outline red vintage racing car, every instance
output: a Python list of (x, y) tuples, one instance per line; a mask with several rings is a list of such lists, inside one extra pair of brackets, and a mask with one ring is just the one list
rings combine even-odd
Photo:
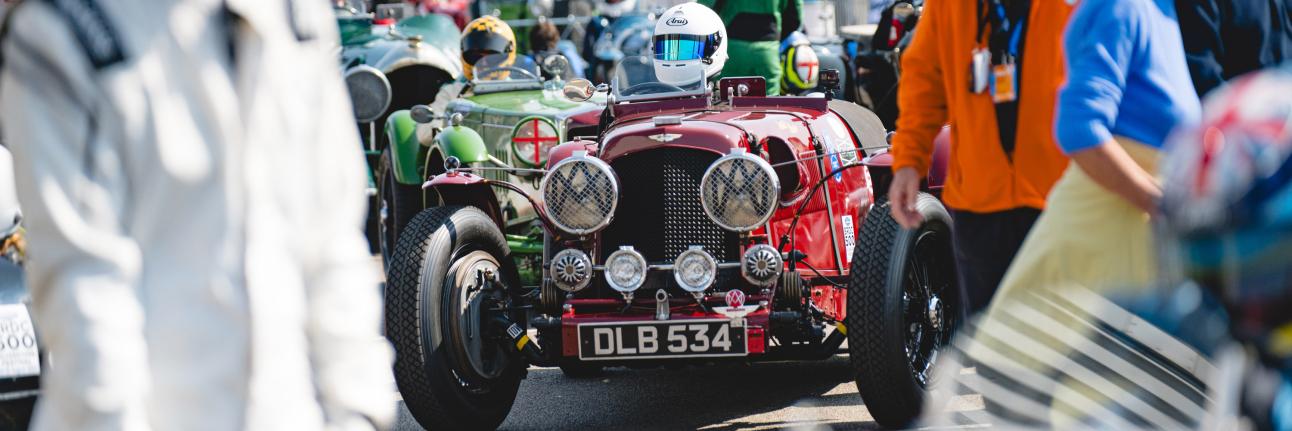
[(398, 239), (388, 273), (387, 335), (396, 347), (396, 380), (411, 414), (428, 429), (492, 429), (505, 420), (528, 365), (558, 366), (569, 376), (591, 375), (606, 366), (649, 366), (669, 363), (824, 359), (836, 354), (847, 339), (862, 396), (875, 419), (884, 426), (905, 426), (918, 412), (936, 353), (960, 319), (959, 296), (954, 276), (949, 216), (937, 198), (945, 156), (944, 143), (918, 205), (925, 222), (916, 230), (902, 230), (890, 216), (883, 194), (889, 177), (886, 133), (874, 114), (854, 104), (823, 97), (765, 97), (763, 78), (726, 78), (714, 85), (676, 86), (655, 80), (650, 58), (633, 56), (622, 61), (610, 86), (574, 81), (564, 89), (568, 97), (585, 99), (598, 91), (609, 92), (597, 136), (575, 137), (551, 151), (538, 194), (530, 197), (546, 228), (543, 283), (538, 286), (521, 286), (503, 232), (493, 188), (522, 189), (478, 172), (447, 159), (447, 172), (425, 182), (445, 203), (418, 213)]

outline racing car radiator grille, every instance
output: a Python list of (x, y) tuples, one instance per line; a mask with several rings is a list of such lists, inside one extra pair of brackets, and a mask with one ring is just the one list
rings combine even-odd
[(602, 235), (602, 260), (621, 245), (632, 245), (651, 263), (670, 263), (690, 246), (700, 245), (720, 262), (733, 262), (739, 259), (739, 238), (737, 234), (722, 229), (705, 214), (700, 199), (700, 183), (705, 170), (718, 158), (717, 154), (699, 150), (676, 148), (660, 148), (622, 157), (611, 163), (621, 183), (620, 201), (614, 220)]

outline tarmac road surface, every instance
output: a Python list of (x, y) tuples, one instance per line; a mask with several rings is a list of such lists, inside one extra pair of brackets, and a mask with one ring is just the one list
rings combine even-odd
[[(567, 379), (557, 368), (530, 368), (511, 413), (502, 426), (502, 430), (697, 430), (717, 431), (790, 429), (797, 430), (857, 430), (880, 429), (862, 404), (851, 376), (850, 365), (844, 354), (825, 361), (765, 363), (667, 369), (661, 368), (641, 369), (611, 368), (595, 379)], [(421, 430), (401, 402), (396, 431)], [(969, 397), (954, 400), (949, 408), (961, 411), (982, 409), (981, 400)]]

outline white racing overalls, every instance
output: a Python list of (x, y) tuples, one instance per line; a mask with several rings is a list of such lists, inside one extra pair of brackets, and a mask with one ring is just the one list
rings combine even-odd
[(16, 177), (29, 235), (28, 275), (37, 327), (50, 356), (34, 421), (38, 430), (363, 430), (391, 423), (395, 407), (390, 347), (380, 336), (380, 302), (377, 273), (361, 232), (366, 184), (360, 142), (339, 71), (337, 28), (327, 2), (312, 0), (28, 0), (15, 7), (3, 48), (4, 60), (0, 83), (0, 120), (5, 139), (15, 154)]

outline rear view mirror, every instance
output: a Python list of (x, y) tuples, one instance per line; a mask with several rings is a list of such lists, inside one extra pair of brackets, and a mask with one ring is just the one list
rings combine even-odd
[(564, 80), (571, 70), (570, 61), (562, 55), (556, 54), (548, 56), (542, 60), (542, 71), (549, 77), (560, 80)]
[(419, 104), (410, 108), (410, 116), (413, 121), (420, 124), (426, 124), (432, 122), (435, 118), (433, 111), (426, 105)]
[(596, 90), (591, 81), (581, 78), (571, 79), (564, 87), (563, 94), (565, 98), (575, 101), (587, 101), (592, 97)]
[(839, 72), (837, 69), (825, 69), (820, 71), (819, 80), (819, 87), (824, 90), (828, 99), (832, 99), (837, 91), (839, 90), (839, 85), (841, 80)]
[(820, 72), (819, 79), (820, 85), (824, 88), (833, 90), (837, 90), (840, 82), (840, 75), (838, 70), (834, 69), (825, 69)]

